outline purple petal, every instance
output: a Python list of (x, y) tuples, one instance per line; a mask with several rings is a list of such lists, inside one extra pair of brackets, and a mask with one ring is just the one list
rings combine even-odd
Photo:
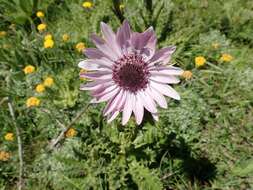
[(146, 90), (147, 93), (157, 102), (159, 106), (166, 109), (167, 107), (167, 102), (164, 96), (158, 92), (158, 91), (154, 89), (149, 86)]
[(159, 119), (158, 114), (156, 113), (152, 113), (152, 116), (155, 121), (158, 121)]
[(152, 74), (170, 75), (178, 75), (178, 76), (182, 75), (183, 71), (181, 68), (172, 66), (152, 66), (149, 68), (149, 72)]
[(146, 31), (145, 31), (142, 33), (136, 33), (136, 32), (132, 34), (131, 39), (131, 44), (135, 50), (142, 50), (148, 43), (150, 38), (154, 35), (155, 35), (154, 32), (153, 27), (148, 28)]
[(128, 121), (130, 119), (133, 108), (132, 103), (134, 99), (132, 94), (128, 93), (127, 95), (125, 104), (123, 110), (122, 125), (125, 125)]
[(95, 72), (91, 73), (92, 72), (86, 73), (81, 73), (80, 76), (85, 78), (92, 79), (100, 79), (104, 80), (108, 79), (112, 79), (112, 71), (97, 71), (99, 72)]
[(116, 111), (112, 113), (111, 113), (108, 117), (107, 123), (110, 123), (118, 116), (119, 112), (120, 111)]
[(123, 24), (119, 29), (117, 33), (117, 41), (119, 45), (123, 51), (125, 54), (126, 52), (126, 50), (129, 45), (129, 40), (131, 35), (131, 31), (130, 26), (128, 22), (129, 21), (124, 20)]
[(117, 56), (121, 56), (121, 53), (120, 48), (116, 40), (116, 36), (114, 32), (112, 31), (111, 27), (106, 24), (102, 22), (101, 23), (101, 30), (107, 44), (117, 55)]
[(121, 90), (119, 92), (115, 97), (111, 103), (109, 108), (104, 113), (105, 116), (109, 114), (109, 113), (114, 111), (118, 109), (117, 108), (121, 99), (123, 98), (123, 92), (125, 91)]
[(107, 69), (111, 70), (113, 64), (114, 63), (107, 59), (88, 59), (86, 60), (81, 60), (83, 61), (79, 62), (78, 67), (79, 67), (86, 70), (94, 70)]
[(112, 61), (116, 61), (119, 57), (108, 45), (109, 44), (105, 43), (105, 41), (96, 35), (94, 33), (91, 37), (91, 38), (93, 42), (99, 50), (109, 57)]
[(96, 97), (98, 98), (103, 96), (108, 93), (117, 88), (117, 85), (113, 84), (114, 85), (106, 86), (101, 86), (101, 88), (94, 91), (93, 90), (91, 94)]
[(133, 111), (135, 115), (136, 121), (137, 124), (140, 125), (143, 119), (144, 112), (144, 108), (141, 102), (141, 97), (137, 94), (135, 97), (135, 104), (133, 108)]
[(84, 50), (84, 54), (90, 59), (99, 59), (103, 57), (107, 57), (103, 52), (98, 49), (94, 48), (87, 48)]
[(150, 79), (154, 81), (162, 83), (175, 84), (179, 83), (181, 81), (176, 77), (172, 76), (160, 75), (151, 75)]
[(138, 94), (139, 94), (141, 98), (140, 99), (143, 105), (148, 111), (152, 113), (156, 113), (157, 111), (156, 105), (152, 98), (144, 91), (139, 91)]
[(151, 66), (152, 65), (157, 64), (157, 63), (166, 64), (170, 61), (171, 57), (171, 55), (175, 52), (176, 48), (175, 46), (171, 46), (169, 47), (163, 48), (157, 51), (156, 52), (153, 57), (149, 60)]
[(159, 92), (167, 96), (177, 100), (180, 100), (180, 96), (179, 95), (173, 88), (168, 85), (162, 84), (163, 83), (159, 83), (152, 81), (150, 81), (150, 83), (151, 87), (155, 89)]
[(95, 90), (99, 88), (104, 87), (106, 88), (112, 85), (113, 85), (113, 81), (106, 82), (102, 83), (98, 81), (93, 81), (95, 82), (90, 82), (86, 84), (81, 84), (80, 89), (81, 90)]
[(120, 89), (116, 88), (111, 91), (105, 94), (104, 95), (97, 98), (97, 101), (100, 102), (108, 101), (109, 99), (113, 99), (114, 96), (118, 94), (119, 90)]
[(123, 93), (122, 97), (117, 106), (117, 109), (121, 111), (123, 109), (126, 99), (127, 92), (125, 91), (123, 91)]

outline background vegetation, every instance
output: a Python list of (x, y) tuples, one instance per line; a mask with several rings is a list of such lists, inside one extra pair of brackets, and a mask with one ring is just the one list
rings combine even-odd
[[(18, 185), (24, 189), (36, 190), (109, 189), (141, 189), (145, 190), (176, 189), (253, 189), (253, 63), (253, 7), (252, 0), (140, 0), (113, 1), (109, 0), (93, 0), (90, 7), (82, 7), (82, 0), (0, 0), (0, 102), (0, 190), (17, 189)], [(175, 87), (181, 96), (181, 102), (170, 100), (168, 110), (159, 109), (160, 121), (155, 124), (147, 113), (141, 126), (136, 126), (133, 119), (124, 127), (120, 125), (120, 118), (108, 125), (101, 113), (104, 105), (93, 105), (71, 126), (72, 131), (65, 132), (65, 138), (53, 150), (48, 147), (58, 135), (89, 102), (90, 96), (87, 92), (79, 91), (80, 80), (77, 62), (84, 57), (76, 48), (76, 43), (83, 42), (86, 47), (93, 47), (88, 37), (93, 32), (100, 33), (100, 22), (104, 21), (116, 29), (124, 18), (128, 19), (133, 29), (137, 31), (143, 31), (151, 25), (155, 28), (159, 42), (158, 46), (177, 45), (177, 50), (171, 61), (186, 70), (190, 70), (194, 75), (187, 80), (183, 79), (181, 83)], [(53, 78), (54, 82), (41, 93), (36, 92), (36, 86), (44, 81), (47, 76)], [(20, 185), (20, 163), (18, 149), (18, 140), (22, 142), (23, 168)], [(48, 34), (52, 35), (53, 47), (44, 48), (44, 37)], [(40, 101), (38, 106), (27, 107), (27, 100), (31, 97), (37, 97)], [(195, 60), (197, 56), (202, 56), (207, 60), (202, 67), (195, 68)], [(35, 71), (29, 74), (24, 74), (24, 68), (28, 65), (35, 66)], [(231, 55), (231, 61), (222, 61), (221, 56), (225, 53)], [(44, 22), (48, 27), (40, 32), (36, 26)], [(15, 119), (12, 118), (8, 105), (14, 107)], [(41, 10), (45, 16), (40, 18), (35, 14)], [(64, 34), (69, 36), (68, 40), (61, 39)], [(18, 138), (17, 129), (19, 129), (21, 139)]]

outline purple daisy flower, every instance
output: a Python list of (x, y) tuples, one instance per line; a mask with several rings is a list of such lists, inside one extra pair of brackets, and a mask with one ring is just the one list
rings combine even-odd
[(101, 27), (103, 38), (101, 38), (96, 35), (91, 36), (93, 42), (97, 48), (87, 48), (84, 53), (89, 59), (83, 60), (77, 66), (90, 72), (80, 74), (80, 76), (94, 81), (81, 85), (80, 90), (89, 90), (94, 98), (91, 103), (108, 102), (103, 112), (104, 115), (108, 117), (108, 122), (114, 120), (120, 112), (123, 112), (122, 121), (123, 126), (127, 123), (133, 111), (138, 125), (142, 122), (144, 113), (144, 108), (151, 113), (154, 119), (158, 121), (158, 112), (156, 104), (163, 108), (167, 108), (167, 103), (164, 95), (180, 101), (180, 96), (169, 84), (175, 84), (180, 82), (177, 76), (181, 75), (183, 70), (168, 64), (171, 58), (172, 53), (176, 50), (176, 46), (170, 46), (156, 51), (156, 45), (157, 39), (152, 26), (142, 33), (132, 32), (128, 22), (124, 21), (122, 26), (118, 30), (116, 35), (109, 26), (102, 22)]

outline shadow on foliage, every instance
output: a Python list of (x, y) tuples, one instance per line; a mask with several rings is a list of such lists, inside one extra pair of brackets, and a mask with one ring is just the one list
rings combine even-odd
[(216, 174), (216, 168), (215, 164), (211, 162), (208, 158), (201, 156), (196, 155), (191, 149), (182, 137), (176, 138), (178, 136), (174, 133), (170, 133), (167, 137), (166, 141), (159, 147), (160, 151), (157, 157), (156, 156), (157, 164), (161, 162), (164, 156), (165, 156), (169, 159), (173, 160), (177, 159), (181, 160), (180, 168), (186, 177), (189, 178), (192, 183), (197, 182), (203, 185), (208, 185), (210, 181), (211, 181), (215, 178)]

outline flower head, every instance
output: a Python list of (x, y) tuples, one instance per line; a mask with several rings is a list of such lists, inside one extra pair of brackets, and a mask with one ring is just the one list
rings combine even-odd
[(69, 138), (69, 137), (73, 137), (76, 136), (77, 132), (74, 128), (70, 128), (70, 130), (69, 128), (65, 134), (65, 136)]
[(198, 68), (203, 66), (204, 64), (205, 66), (206, 60), (203, 56), (197, 56), (199, 57), (195, 57), (195, 66)]
[(26, 104), (27, 107), (39, 106), (40, 104), (40, 100), (38, 98), (34, 97), (31, 97), (27, 99)]
[(85, 44), (82, 42), (78, 42), (80, 43), (76, 44), (76, 49), (78, 52), (82, 52), (85, 48)]
[(52, 77), (48, 77), (44, 80), (44, 84), (43, 82), (44, 86), (49, 87), (53, 85), (54, 81)]
[(0, 161), (5, 161), (9, 160), (10, 156), (11, 156), (10, 153), (4, 151), (0, 151)]
[(43, 23), (41, 25), (40, 23), (37, 27), (38, 31), (42, 32), (43, 31), (46, 29), (47, 25)]
[(51, 39), (52, 41), (53, 36), (51, 34), (47, 34), (44, 38), (45, 42), (46, 40), (50, 40)]
[(86, 2), (83, 2), (82, 6), (85, 8), (92, 8), (93, 7), (93, 3), (89, 1), (84, 1)]
[(187, 70), (182, 73), (182, 77), (187, 80), (191, 79), (193, 74), (191, 73), (193, 72)]
[(122, 124), (125, 125), (131, 117), (133, 111), (138, 125), (142, 122), (144, 114), (144, 108), (151, 113), (154, 119), (158, 121), (158, 115), (157, 104), (163, 108), (167, 108), (167, 103), (164, 95), (179, 100), (180, 98), (179, 94), (168, 84), (175, 84), (180, 82), (178, 78), (183, 72), (181, 69), (168, 64), (176, 47), (172, 46), (156, 50), (156, 43), (157, 39), (152, 26), (142, 33), (132, 32), (127, 21), (124, 21), (122, 26), (118, 30), (116, 35), (108, 25), (101, 23), (103, 38), (92, 34), (92, 39), (97, 48), (87, 48), (84, 52), (88, 59), (82, 61), (78, 64), (80, 68), (90, 71), (79, 75), (82, 77), (94, 80), (89, 83), (81, 85), (80, 90), (90, 90), (93, 97), (92, 103), (108, 102), (103, 112), (104, 115), (108, 117), (108, 122), (114, 120), (121, 111), (123, 113)]
[(29, 66), (26, 66), (23, 70), (25, 74), (29, 74), (34, 72), (35, 71), (35, 67), (31, 65), (27, 65)]
[(44, 17), (44, 13), (42, 11), (38, 11), (36, 14), (37, 17), (42, 18)]
[(70, 39), (70, 36), (67, 34), (63, 34), (62, 39), (65, 43), (66, 42)]
[(45, 91), (45, 86), (42, 84), (38, 84), (35, 89), (37, 91), (35, 92), (41, 93)]
[(13, 141), (14, 139), (14, 134), (12, 133), (7, 133), (4, 137), (6, 141)]
[(233, 57), (229, 54), (226, 53), (222, 54), (222, 55), (220, 59), (221, 61), (225, 62), (229, 62), (233, 60)]
[(54, 44), (54, 41), (52, 39), (48, 39), (44, 41), (44, 48), (53, 48)]

